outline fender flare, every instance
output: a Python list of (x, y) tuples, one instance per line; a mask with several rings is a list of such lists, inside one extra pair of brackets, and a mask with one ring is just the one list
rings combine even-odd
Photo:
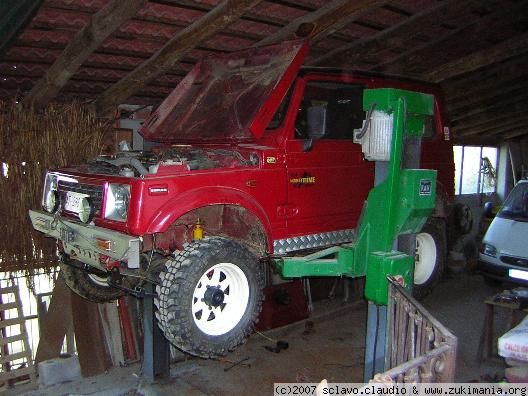
[(250, 195), (240, 190), (220, 187), (205, 187), (185, 192), (178, 195), (168, 201), (155, 213), (146, 230), (146, 234), (161, 233), (165, 231), (180, 217), (190, 211), (201, 207), (217, 205), (230, 205), (241, 206), (257, 217), (262, 225), (268, 241), (268, 246), (273, 246), (271, 235), (271, 225), (265, 211), (259, 203)]

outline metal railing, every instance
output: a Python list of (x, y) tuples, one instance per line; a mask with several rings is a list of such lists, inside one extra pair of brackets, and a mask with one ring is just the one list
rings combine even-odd
[(400, 286), (394, 278), (389, 277), (388, 328), (388, 337), (385, 367), (389, 369), (383, 373), (382, 377), (395, 383), (450, 382), (454, 381), (457, 339), (452, 333), (437, 320), (419, 303), (406, 292), (404, 288)]

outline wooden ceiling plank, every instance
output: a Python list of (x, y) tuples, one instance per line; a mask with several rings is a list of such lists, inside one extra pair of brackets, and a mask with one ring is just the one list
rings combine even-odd
[(503, 135), (503, 139), (506, 140), (514, 139), (516, 138), (520, 138), (528, 135), (528, 124), (525, 124), (525, 126), (519, 130), (508, 133)]
[(464, 119), (481, 113), (485, 113), (502, 108), (508, 110), (508, 106), (517, 104), (520, 101), (528, 99), (528, 85), (525, 86), (517, 87), (506, 87), (503, 92), (497, 93), (475, 98), (474, 102), (461, 103), (463, 106), (454, 107), (448, 106), (448, 112), (451, 121), (459, 121)]
[(462, 108), (496, 96), (510, 91), (515, 90), (528, 84), (528, 69), (525, 71), (521, 71), (517, 74), (502, 74), (493, 79), (487, 79), (476, 85), (469, 82), (464, 92), (453, 95), (445, 94), (448, 107), (451, 111), (457, 111)]
[(0, 57), (2, 57), (7, 49), (18, 34), (32, 18), (42, 4), (43, 0), (5, 0), (0, 3)]
[(500, 114), (490, 115), (487, 119), (483, 119), (473, 123), (460, 126), (452, 128), (455, 134), (462, 136), (474, 135), (494, 129), (501, 128), (514, 123), (526, 117), (525, 111), (518, 111), (505, 114)]
[(464, 41), (468, 47), (467, 41), (482, 39), (483, 35), (490, 30), (490, 26), (494, 25), (499, 21), (509, 21), (514, 16), (526, 9), (526, 4), (520, 2), (517, 6), (508, 7), (499, 4), (493, 5), (492, 12), (480, 18), (470, 17), (472, 10), (468, 11), (470, 15), (464, 19), (465, 23), (460, 24), (455, 28), (448, 31), (423, 44), (409, 49), (401, 53), (393, 58), (378, 64), (372, 70), (388, 73), (400, 72), (403, 68), (404, 71), (406, 65), (418, 62), (431, 55), (426, 51), (445, 51), (454, 40), (459, 41), (460, 37), (464, 37)]
[[(528, 105), (528, 100), (525, 98), (520, 100), (513, 104), (504, 105), (500, 104), (496, 107), (494, 112), (483, 112), (466, 118), (464, 122), (452, 122), (452, 125), (459, 127), (463, 124), (470, 123), (476, 123), (492, 119), (497, 116), (497, 114), (501, 115), (506, 113), (519, 111), (526, 110), (526, 106)], [(498, 111), (503, 110), (505, 111)]]
[(483, 50), (470, 54), (467, 56), (442, 65), (427, 73), (424, 77), (435, 82), (440, 82), (456, 76), (475, 71), (489, 65), (500, 62), (518, 55), (528, 52), (528, 33), (524, 33), (499, 43)]
[(509, 131), (513, 129), (519, 128), (525, 125), (527, 125), (528, 119), (527, 117), (522, 116), (510, 121), (501, 123), (501, 126), (495, 126), (489, 127), (485, 129), (480, 129), (468, 131), (464, 133), (460, 133), (459, 136), (463, 137), (480, 135), (481, 136), (493, 136), (502, 134)]
[(185, 29), (179, 32), (171, 39), (157, 52), (127, 76), (112, 86), (96, 100), (95, 105), (98, 112), (103, 112), (115, 105), (123, 102), (155, 78), (171, 69), (182, 58), (201, 43), (213, 35), (217, 33), (238, 19), (262, 0), (225, 0)]
[(465, 75), (446, 80), (441, 83), (444, 92), (447, 97), (454, 97), (466, 95), (468, 90), (476, 89), (485, 84), (494, 82), (506, 78), (510, 78), (525, 73), (528, 68), (528, 54), (524, 54), (507, 60), (507, 61), (492, 65)]
[[(352, 2), (348, 0), (333, 0), (322, 7), (314, 11), (297, 18), (273, 34), (257, 42), (255, 46), (265, 45), (275, 43), (293, 38), (299, 32), (301, 36), (309, 38), (314, 42), (323, 38), (339, 30), (347, 24), (359, 18), (366, 13), (387, 3), (387, 0), (361, 0)], [(301, 34), (299, 30), (303, 31)]]
[(146, 0), (114, 0), (95, 14), (93, 16), (88, 24), (79, 31), (46, 73), (29, 92), (24, 99), (24, 104), (31, 104), (36, 107), (42, 107), (55, 97), (77, 71), (82, 64), (105, 39), (135, 14), (146, 2)]
[(346, 56), (349, 65), (353, 65), (355, 61), (365, 55), (367, 50), (383, 48), (391, 45), (393, 38), (407, 34), (413, 31), (419, 30), (418, 27), (434, 23), (440, 13), (444, 12), (447, 8), (460, 7), (462, 2), (455, 0), (446, 0), (432, 7), (417, 13), (401, 22), (372, 36), (368, 36), (337, 48), (318, 58), (314, 59), (309, 62), (310, 65), (322, 65), (327, 63), (338, 56)]

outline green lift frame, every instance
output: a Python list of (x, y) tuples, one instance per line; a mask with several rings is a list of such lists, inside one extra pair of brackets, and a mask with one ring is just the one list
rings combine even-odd
[(407, 290), (411, 291), (413, 281), (414, 256), (395, 250), (398, 235), (414, 234), (421, 230), (434, 208), (436, 196), (436, 171), (424, 169), (403, 169), (404, 142), (410, 139), (420, 139), (423, 135), (426, 116), (433, 116), (433, 96), (426, 94), (395, 89), (365, 89), (363, 99), (363, 109), (367, 111), (372, 108), (393, 116), (393, 123), (390, 150), (390, 159), (386, 164), (384, 179), (371, 190), (365, 203), (356, 233), (356, 238), (354, 242), (328, 248), (306, 256), (284, 257), (276, 260), (275, 265), (284, 278), (296, 278), (314, 276), (347, 277), (354, 278), (366, 276), (365, 296), (369, 302), (369, 314), (367, 326), (367, 342), (365, 368), (365, 380), (370, 379), (372, 375), (383, 370), (386, 320), (386, 308), (388, 297), (388, 275), (398, 278)]

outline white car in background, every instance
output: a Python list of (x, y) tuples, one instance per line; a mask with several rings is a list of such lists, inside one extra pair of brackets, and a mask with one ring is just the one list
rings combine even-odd
[(502, 207), (493, 220), (483, 239), (479, 256), (479, 269), (486, 279), (492, 281), (505, 281), (528, 286), (528, 180), (524, 179), (518, 182), (505, 201)]

